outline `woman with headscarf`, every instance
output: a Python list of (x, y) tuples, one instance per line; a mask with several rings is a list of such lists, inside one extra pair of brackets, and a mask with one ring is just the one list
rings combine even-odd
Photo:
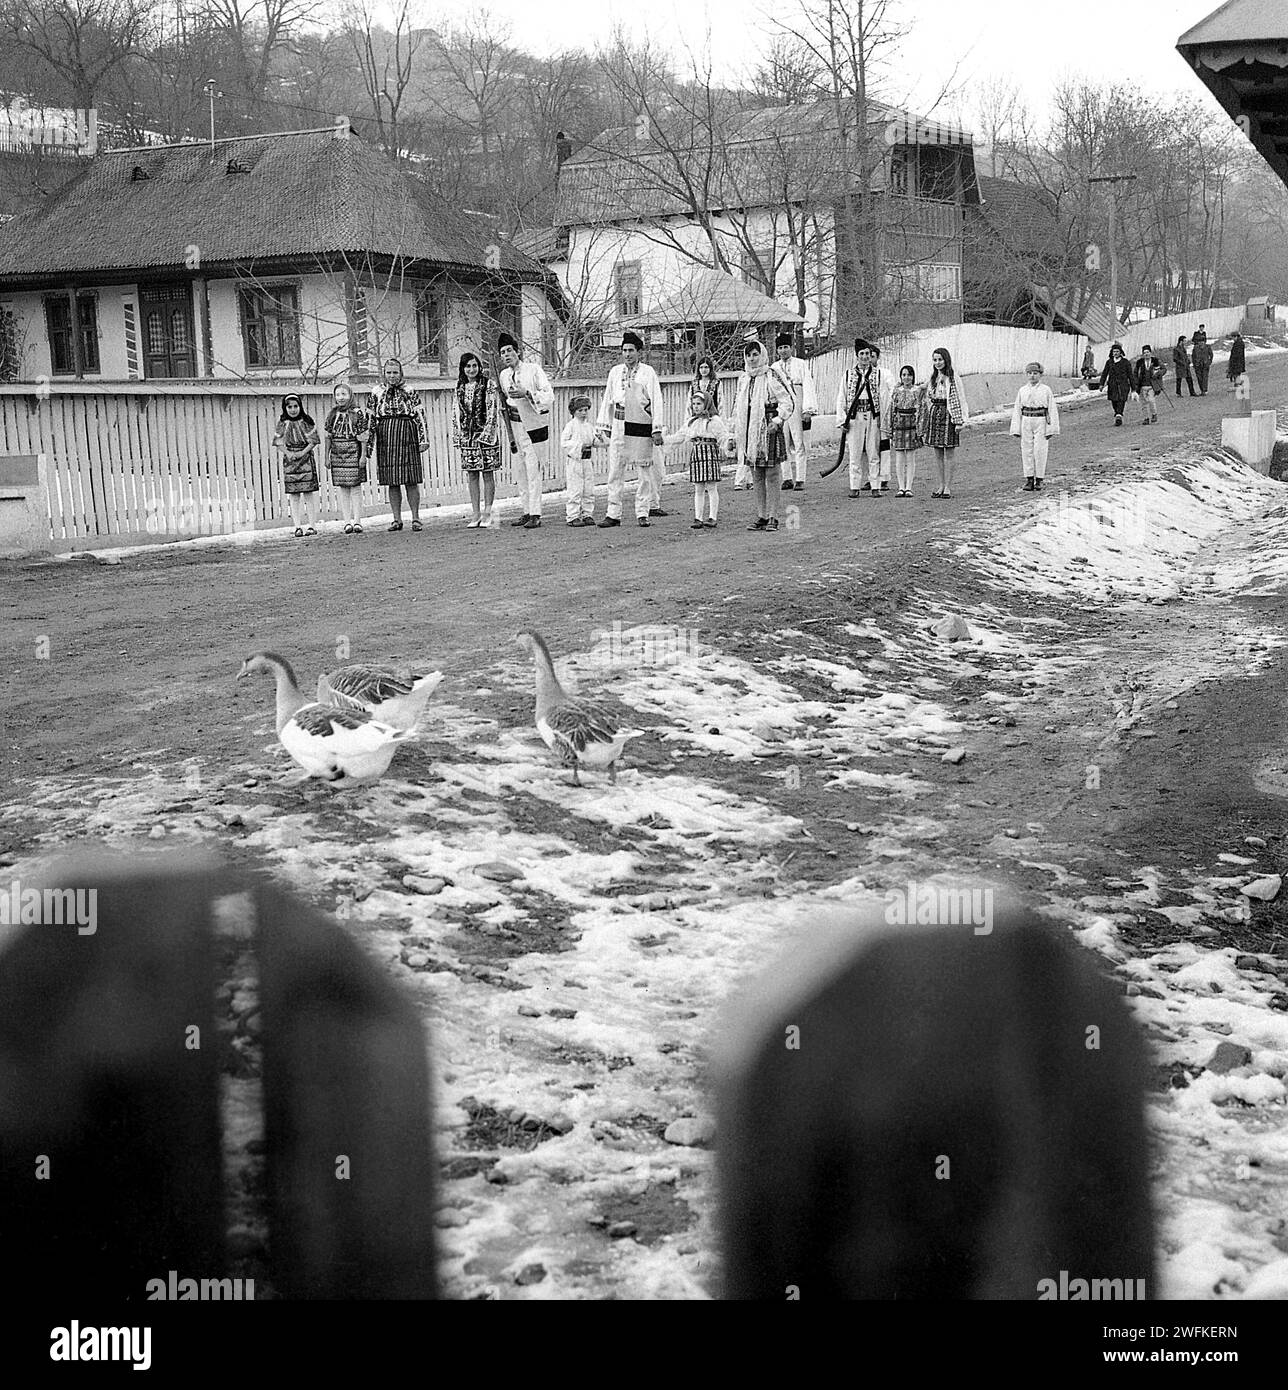
[[(500, 399), (495, 381), (484, 372), (481, 360), (477, 354), (467, 351), (459, 359), (457, 387), (453, 399), (453, 443), (460, 455), (462, 468), (468, 481), (473, 517), (466, 525), (470, 529), (489, 529), (493, 526), (492, 511), (494, 505), (496, 472), (500, 466)], [(483, 504), (480, 512), (480, 478), (482, 482)]]
[(1240, 399), (1245, 399), (1247, 392), (1246, 363), (1246, 348), (1241, 333), (1236, 330), (1233, 335), (1227, 368), (1227, 377), (1236, 391), (1244, 391)]
[(1106, 390), (1115, 415), (1115, 426), (1122, 426), (1125, 406), (1133, 391), (1133, 371), (1120, 342), (1114, 342), (1100, 377), (1097, 390)]
[(393, 519), (389, 531), (402, 531), (401, 494), (405, 487), (414, 532), (423, 530), (419, 517), (420, 485), (423, 479), (421, 456), (429, 448), (424, 414), (417, 395), (404, 386), (401, 362), (392, 358), (384, 365), (383, 386), (373, 389), (370, 409), (373, 426), (372, 442), (376, 456), (378, 484), (387, 488)]
[(281, 401), (281, 412), (272, 445), (281, 452), (284, 485), (290, 504), (296, 538), (316, 534), (319, 515), (319, 479), (314, 452), (320, 441), (313, 419), (304, 411), (302, 399), (297, 393), (288, 393)]
[(367, 477), (366, 462), (371, 424), (369, 413), (355, 402), (352, 387), (342, 381), (333, 388), (333, 405), (324, 422), (325, 449), (324, 453), (325, 465), (338, 492), (344, 534), (362, 533), (361, 516), (361, 488)]
[(733, 418), (733, 435), (740, 466), (750, 470), (754, 486), (758, 517), (747, 529), (757, 531), (778, 531), (780, 523), (778, 516), (783, 464), (786, 458), (786, 445), (783, 431), (784, 423), (793, 405), (790, 391), (769, 368), (768, 354), (760, 341), (749, 341), (744, 344), (744, 371), (739, 380)]

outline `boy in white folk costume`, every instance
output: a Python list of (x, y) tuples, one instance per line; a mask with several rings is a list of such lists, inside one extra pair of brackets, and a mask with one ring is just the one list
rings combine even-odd
[(597, 525), (608, 528), (621, 525), (625, 467), (634, 463), (638, 473), (635, 507), (638, 525), (649, 526), (650, 518), (668, 515), (660, 506), (660, 446), (664, 443), (660, 427), (661, 387), (655, 370), (641, 360), (643, 341), (634, 331), (625, 332), (622, 341), (623, 362), (610, 371), (598, 418), (601, 435), (610, 437), (607, 515)]
[[(873, 365), (873, 345), (863, 338), (855, 338), (856, 367), (845, 372), (836, 400), (836, 412), (839, 430), (848, 431), (846, 450), (849, 468), (850, 498), (858, 498), (862, 492), (870, 492), (873, 497), (880, 497), (883, 485), (888, 489), (890, 464), (888, 457), (883, 461), (880, 447), (882, 422), (888, 412), (890, 391), (879, 368)], [(867, 463), (868, 481), (863, 480), (864, 459)]]
[(1043, 368), (1040, 363), (1032, 362), (1027, 365), (1028, 382), (1019, 389), (1013, 410), (1010, 433), (1020, 438), (1024, 477), (1023, 490), (1036, 491), (1041, 489), (1046, 470), (1049, 439), (1060, 432), (1058, 409), (1054, 394), (1042, 380)]
[(499, 377), (501, 392), (507, 407), (518, 453), (518, 477), (523, 512), (510, 526), (535, 529), (541, 525), (541, 468), (536, 446), (545, 443), (549, 436), (549, 417), (554, 398), (554, 392), (541, 365), (521, 360), (517, 342), (511, 335), (502, 333), (498, 339), (498, 352), (502, 367)]
[(776, 339), (776, 361), (774, 368), (790, 386), (793, 397), (793, 409), (784, 426), (787, 457), (784, 467), (785, 476), (781, 491), (804, 490), (806, 471), (808, 438), (813, 416), (817, 413), (817, 403), (812, 375), (806, 362), (794, 355), (794, 339), (791, 333), (780, 333)]
[(786, 453), (783, 427), (792, 405), (791, 393), (777, 373), (771, 370), (764, 346), (758, 340), (744, 343), (745, 369), (739, 381), (733, 416), (733, 435), (740, 464), (749, 469), (753, 478), (758, 517), (747, 529), (757, 531), (778, 531), (782, 467)]
[(561, 446), (565, 459), (567, 493), (566, 502), (566, 524), (573, 527), (594, 526), (594, 491), (592, 450), (599, 442), (599, 432), (590, 418), (591, 401), (588, 395), (575, 395), (569, 403), (571, 417), (564, 429), (561, 439)]

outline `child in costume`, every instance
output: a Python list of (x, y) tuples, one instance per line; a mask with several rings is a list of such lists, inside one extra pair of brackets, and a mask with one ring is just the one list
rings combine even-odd
[(1043, 366), (1036, 361), (1027, 365), (1028, 382), (1020, 388), (1014, 405), (1010, 433), (1020, 438), (1024, 479), (1023, 491), (1040, 491), (1045, 475), (1048, 453), (1048, 440), (1060, 432), (1057, 402), (1051, 390), (1042, 380)]

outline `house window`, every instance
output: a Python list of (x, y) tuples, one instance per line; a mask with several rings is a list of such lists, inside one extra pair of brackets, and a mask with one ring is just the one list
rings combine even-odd
[(614, 269), (614, 287), (617, 315), (619, 319), (636, 318), (642, 311), (642, 267), (640, 261), (618, 262)]
[(742, 274), (744, 283), (771, 297), (774, 291), (775, 269), (775, 258), (772, 243), (762, 246), (752, 245), (743, 247), (742, 258)]
[(485, 308), (488, 330), (484, 335), (485, 341), (501, 332), (510, 333), (517, 341), (522, 342), (520, 306), (516, 298), (494, 294), (488, 297)]
[(13, 311), (7, 307), (0, 307), (0, 382), (11, 382), (17, 379), (20, 366), (20, 361), (17, 320)]
[(955, 201), (957, 197), (957, 182), (960, 152), (957, 146), (925, 145), (919, 147), (917, 166), (917, 197), (941, 201)]
[(442, 299), (437, 289), (424, 289), (417, 295), (416, 304), (417, 362), (424, 364), (441, 364), (442, 352)]
[(542, 320), (542, 343), (541, 350), (543, 362), (549, 365), (557, 364), (560, 360), (559, 345), (559, 324), (557, 318), (551, 315), (546, 315)]
[(899, 146), (892, 149), (889, 183), (889, 190), (892, 195), (907, 196), (909, 191), (910, 149), (905, 146)]
[[(47, 335), (51, 353), (52, 375), (73, 375), (75, 371), (75, 359), (72, 333), (71, 306), (67, 296), (61, 295), (45, 299)], [(97, 313), (97, 296), (90, 294), (80, 294), (77, 298), (77, 312), (83, 368), (84, 373), (96, 373), (100, 372), (99, 359)]]
[(294, 285), (276, 285), (263, 287), (240, 287), (238, 292), (241, 326), (247, 368), (270, 368), (296, 366), (300, 365), (300, 349), (298, 319), (298, 292)]

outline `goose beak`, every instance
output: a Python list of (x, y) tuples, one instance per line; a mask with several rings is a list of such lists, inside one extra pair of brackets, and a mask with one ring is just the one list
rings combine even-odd
[(252, 673), (248, 665), (244, 664), (235, 678), (238, 682)]

